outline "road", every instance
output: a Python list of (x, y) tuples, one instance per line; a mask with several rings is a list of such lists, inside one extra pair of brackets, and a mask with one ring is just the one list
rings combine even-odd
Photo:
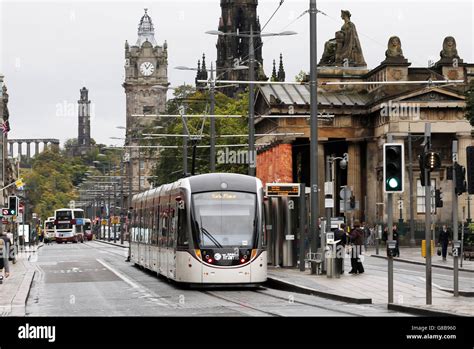
[(394, 316), (407, 315), (387, 310), (383, 305), (359, 305), (330, 300), (314, 296), (290, 293), (263, 287), (255, 289), (210, 289), (206, 290), (186, 289), (126, 262), (127, 249), (96, 242), (89, 242), (82, 244), (50, 244), (39, 249), (36, 265), (37, 270), (29, 296), (26, 310), (27, 316)]

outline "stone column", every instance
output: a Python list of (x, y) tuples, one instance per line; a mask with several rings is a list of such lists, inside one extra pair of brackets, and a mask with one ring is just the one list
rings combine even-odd
[(43, 151), (47, 149), (48, 142), (46, 141), (44, 141), (43, 144), (44, 144), (44, 148)]
[(18, 148), (18, 157), (21, 158), (22, 146), (22, 142), (17, 142)]
[(35, 141), (35, 155), (36, 157), (39, 153), (39, 142), (37, 141)]
[(368, 223), (372, 224), (376, 223), (377, 218), (376, 213), (377, 193), (377, 189), (379, 185), (377, 179), (378, 153), (379, 155), (377, 141), (375, 138), (374, 140), (368, 141), (367, 145), (366, 154), (366, 159), (367, 159), (365, 171), (365, 180), (367, 184), (367, 205), (365, 214), (367, 218)]
[[(466, 168), (467, 162), (466, 147), (474, 145), (474, 143), (470, 133), (456, 133), (456, 137), (458, 141), (458, 163)], [(468, 207), (467, 196), (468, 198), (467, 192), (459, 196), (458, 203), (458, 216), (459, 222), (461, 222), (462, 216), (462, 210), (465, 206), (466, 217), (467, 219), (467, 213)], [(471, 197), (470, 208), (471, 214), (471, 218), (474, 216), (473, 211), (474, 213), (474, 202), (472, 194)], [(466, 182), (468, 175), (466, 171)]]
[(352, 212), (352, 216), (355, 219), (360, 219), (361, 215), (360, 209), (363, 203), (363, 199), (361, 196), (361, 186), (362, 170), (360, 167), (360, 144), (357, 142), (350, 142), (348, 149), (349, 160), (348, 171), (348, 185), (352, 191), (356, 201), (359, 201), (359, 210), (354, 209)]
[(26, 148), (27, 152), (27, 161), (29, 161), (31, 156), (30, 148), (31, 142), (26, 142), (27, 150)]
[(11, 143), (10, 141), (8, 142), (9, 146), (9, 156), (12, 157), (13, 157), (13, 149), (14, 145), (12, 141)]

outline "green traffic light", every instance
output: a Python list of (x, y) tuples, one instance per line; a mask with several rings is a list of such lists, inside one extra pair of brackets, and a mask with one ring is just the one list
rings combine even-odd
[(390, 188), (394, 189), (398, 187), (399, 185), (399, 183), (397, 179), (395, 178), (391, 178), (388, 180), (388, 184)]

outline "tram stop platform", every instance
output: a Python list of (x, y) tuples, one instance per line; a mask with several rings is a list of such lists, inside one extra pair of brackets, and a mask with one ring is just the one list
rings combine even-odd
[[(313, 275), (308, 267), (304, 272), (296, 268), (285, 268), (268, 266), (268, 286), (283, 289), (291, 292), (308, 294), (351, 303), (384, 305), (391, 309), (418, 315), (437, 316), (474, 316), (474, 277), (473, 262), (463, 261), (464, 267), (459, 276), (459, 283), (460, 297), (453, 297), (453, 280), (452, 259), (442, 263), (441, 257), (433, 256), (433, 265), (439, 265), (449, 267), (450, 263), (452, 269), (433, 267), (432, 304), (426, 306), (426, 291), (425, 266), (421, 264), (422, 260), (417, 260), (415, 249), (419, 254), (419, 249), (401, 248), (401, 255), (410, 262), (397, 258), (394, 259), (394, 302), (388, 305), (388, 288), (387, 261), (379, 255), (375, 255), (375, 251), (370, 249), (364, 253), (363, 263), (365, 271), (362, 275), (347, 274), (350, 269), (350, 258), (345, 259), (345, 273), (338, 278), (329, 278), (325, 275)], [(386, 250), (380, 250), (380, 254)]]

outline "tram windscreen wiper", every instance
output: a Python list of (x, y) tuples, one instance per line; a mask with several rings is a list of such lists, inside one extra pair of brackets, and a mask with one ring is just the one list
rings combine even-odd
[(217, 246), (215, 247), (222, 248), (222, 245), (216, 240), (212, 234), (208, 232), (205, 228), (201, 227), (201, 230), (209, 239), (211, 241)]

